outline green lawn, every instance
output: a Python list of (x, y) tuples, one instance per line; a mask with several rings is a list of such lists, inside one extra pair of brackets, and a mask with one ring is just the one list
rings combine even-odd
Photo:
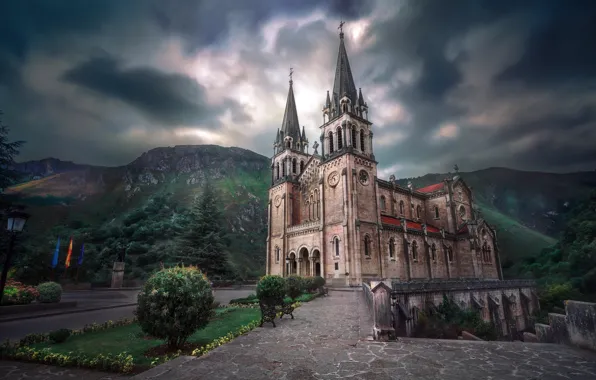
[[(118, 354), (125, 351), (133, 356), (135, 366), (149, 365), (152, 359), (144, 356), (146, 349), (166, 343), (162, 340), (154, 339), (147, 339), (137, 323), (131, 325), (118, 327), (96, 332), (86, 333), (82, 335), (72, 336), (65, 342), (60, 344), (44, 343), (33, 345), (34, 348), (50, 348), (53, 352), (66, 354), (70, 352), (82, 352), (89, 355), (108, 354)], [(197, 332), (189, 338), (189, 342), (204, 345), (231, 332), (235, 331), (254, 320), (260, 319), (260, 309), (240, 308), (225, 312), (221, 309), (216, 310), (216, 315), (206, 328)]]

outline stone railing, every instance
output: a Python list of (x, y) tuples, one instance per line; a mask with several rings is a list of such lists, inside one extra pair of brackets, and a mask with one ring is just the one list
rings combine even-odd
[(596, 351), (596, 303), (592, 303), (576, 301), (565, 301), (565, 314), (548, 313), (549, 324), (535, 324), (536, 340), (542, 343), (556, 343), (568, 345)]
[(516, 288), (534, 288), (536, 283), (532, 280), (494, 280), (472, 279), (433, 279), (431, 280), (415, 280), (407, 282), (392, 281), (392, 292), (396, 294), (418, 292), (440, 292), (462, 290), (476, 290), (493, 289)]
[(312, 228), (319, 227), (320, 225), (320, 221), (309, 221), (311, 222), (307, 222), (292, 226), (288, 227), (287, 230), (288, 233), (296, 232)]
[(373, 295), (370, 287), (367, 283), (363, 282), (362, 285), (363, 290), (367, 304), (369, 309), (372, 310), (373, 306)]

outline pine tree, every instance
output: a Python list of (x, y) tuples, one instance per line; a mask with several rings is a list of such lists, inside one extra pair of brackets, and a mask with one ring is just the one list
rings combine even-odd
[(202, 195), (195, 200), (191, 208), (191, 214), (187, 229), (182, 235), (178, 243), (178, 253), (177, 258), (185, 264), (196, 265), (210, 277), (226, 277), (230, 275), (230, 268), (224, 241), (225, 237), (225, 232), (222, 225), (223, 219), (220, 211), (218, 207), (219, 201), (214, 189), (211, 184), (207, 183), (203, 189)]

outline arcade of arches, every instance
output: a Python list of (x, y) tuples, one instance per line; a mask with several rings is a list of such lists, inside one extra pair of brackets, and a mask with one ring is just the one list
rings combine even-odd
[(315, 276), (321, 276), (321, 268), (320, 251), (315, 248), (309, 252), (307, 248), (304, 247), (298, 250), (298, 254), (292, 251), (286, 256), (286, 273), (291, 276), (292, 274), (306, 277)]

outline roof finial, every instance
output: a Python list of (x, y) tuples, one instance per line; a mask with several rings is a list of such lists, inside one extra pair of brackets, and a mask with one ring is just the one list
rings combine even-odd
[(292, 76), (293, 74), (293, 68), (290, 68), (289, 79), (290, 77), (290, 84), (294, 83), (293, 82)]
[(344, 20), (342, 19), (340, 19), (340, 23), (338, 28), (340, 31), (340, 38), (343, 38), (344, 37), (343, 30), (343, 25), (346, 23), (342, 21)]

